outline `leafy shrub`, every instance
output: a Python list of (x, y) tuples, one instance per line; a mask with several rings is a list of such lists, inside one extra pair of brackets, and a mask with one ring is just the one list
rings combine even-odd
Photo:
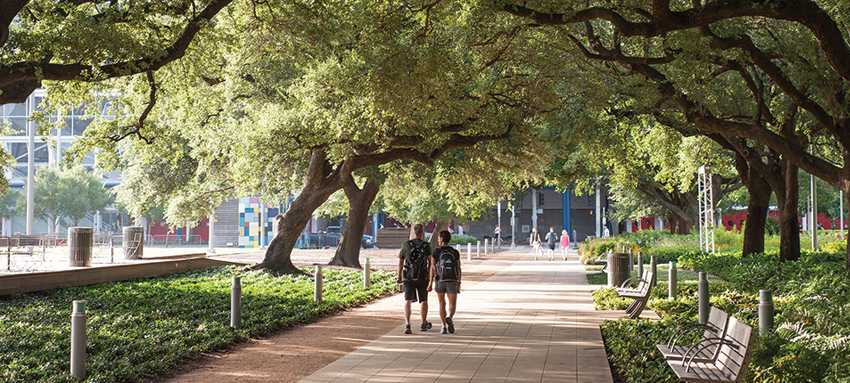
[(454, 234), (456, 235), (452, 235), (452, 238), (450, 242), (451, 245), (460, 244), (476, 244), (478, 240), (477, 238), (469, 235), (460, 235)]
[[(691, 269), (705, 271), (726, 280), (709, 283), (712, 304), (757, 328), (758, 289), (770, 289), (774, 295), (777, 328), (756, 339), (746, 380), (752, 383), (781, 382), (835, 382), (850, 381), (850, 318), (846, 314), (850, 309), (850, 275), (846, 270), (845, 253), (804, 252), (798, 261), (779, 263), (778, 253), (773, 252), (742, 257), (740, 253), (705, 254), (697, 251), (679, 255), (680, 264)], [(669, 371), (658, 371), (652, 374), (641, 371), (652, 369), (654, 347), (649, 344), (667, 329), (663, 325), (648, 331), (648, 325), (621, 319), (616, 326), (606, 323), (605, 327), (617, 329), (617, 337), (631, 336), (623, 341), (605, 336), (610, 359), (630, 381), (667, 381)], [(695, 322), (697, 302), (695, 283), (689, 281), (678, 285), (678, 299), (666, 300), (666, 288), (660, 281), (649, 301), (649, 307), (657, 312), (664, 320), (679, 323)], [(608, 292), (594, 292), (598, 307), (622, 307)], [(632, 348), (619, 342), (641, 344), (645, 346)]]
[[(263, 272), (241, 273), (234, 267), (218, 267), (155, 278), (60, 289), (0, 300), (0, 376), (4, 382), (64, 382), (72, 380), (69, 373), (71, 301), (81, 299), (87, 301), (87, 381), (94, 382), (138, 381), (147, 376), (175, 368), (180, 362), (201, 352), (212, 351), (249, 338), (264, 335), (283, 327), (309, 322), (347, 307), (361, 304), (396, 288), (394, 273), (379, 271), (372, 272), (372, 286), (368, 289), (363, 289), (361, 273), (341, 270), (324, 270), (323, 303), (313, 302), (313, 278), (308, 275), (275, 277)], [(231, 279), (232, 275), (242, 275), (243, 314), (242, 329), (229, 328)]]

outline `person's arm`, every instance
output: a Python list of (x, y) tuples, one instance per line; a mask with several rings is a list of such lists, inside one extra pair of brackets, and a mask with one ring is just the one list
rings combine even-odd
[(458, 275), (457, 282), (459, 286), (461, 283), (462, 272), (461, 263), (461, 258), (459, 252), (456, 261), (457, 269), (458, 271)]
[(398, 284), (402, 283), (403, 268), (404, 260), (403, 258), (399, 258), (398, 265), (398, 271), (397, 282)]
[(429, 268), (428, 266), (429, 272), (429, 283), (427, 289), (427, 291), (431, 291), (433, 287), (435, 274), (435, 261), (434, 257), (429, 255)]

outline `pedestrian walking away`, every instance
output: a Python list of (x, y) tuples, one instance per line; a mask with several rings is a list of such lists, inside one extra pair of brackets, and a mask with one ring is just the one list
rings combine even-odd
[[(439, 302), (439, 313), (442, 324), (440, 334), (455, 333), (455, 326), (453, 320), (456, 310), (457, 296), (460, 292), (461, 276), (460, 253), (449, 245), (451, 241), (451, 234), (447, 231), (440, 231), (438, 239), (439, 247), (435, 249), (432, 256), (434, 265), (434, 291), (437, 293)], [(448, 311), (446, 307), (448, 301)]]
[(541, 249), (541, 239), (536, 227), (533, 227), (529, 240), (529, 242), (533, 247), (534, 254), (535, 260), (538, 260), (538, 256), (540, 255)]
[(567, 259), (567, 251), (570, 243), (570, 239), (567, 230), (562, 230), (560, 243), (563, 260), (566, 261)]
[(427, 321), (428, 301), (428, 292), (432, 289), (431, 284), (433, 280), (434, 265), (430, 243), (424, 241), (424, 228), (420, 223), (413, 226), (414, 234), (414, 239), (408, 241), (403, 244), (399, 255), (397, 283), (403, 284), (405, 302), (404, 306), (405, 326), (405, 334), (411, 334), (410, 318), (412, 307), (412, 303), (416, 301), (420, 302), (420, 312), (421, 318), (420, 331), (428, 331), (433, 325)]
[(554, 227), (550, 227), (550, 231), (546, 235), (546, 241), (548, 245), (549, 249), (548, 254), (548, 260), (553, 262), (555, 255), (555, 249), (558, 244), (558, 239), (557, 235), (554, 231)]

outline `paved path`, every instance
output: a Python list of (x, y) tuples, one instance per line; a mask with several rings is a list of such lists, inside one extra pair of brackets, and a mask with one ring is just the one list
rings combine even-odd
[[(456, 334), (439, 335), (439, 319), (436, 307), (436, 295), (431, 293), (429, 317), (435, 328), (427, 332), (418, 332), (418, 324), (414, 326), (414, 334), (404, 335), (402, 325), (385, 335), (305, 378), (301, 382), (580, 382), (610, 383), (612, 379), (599, 328), (602, 319), (624, 317), (622, 312), (594, 311), (590, 291), (599, 287), (587, 285), (584, 267), (573, 252), (569, 261), (535, 261), (532, 255), (526, 255), (514, 264), (471, 288), (463, 290), (458, 299), (458, 311), (455, 316)], [(418, 305), (414, 305), (413, 318), (418, 318)]]

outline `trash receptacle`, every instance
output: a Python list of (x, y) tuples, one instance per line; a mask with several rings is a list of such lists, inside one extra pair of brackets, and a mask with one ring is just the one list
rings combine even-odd
[(629, 268), (629, 254), (625, 253), (610, 253), (607, 259), (608, 287), (618, 287), (630, 277)]
[(68, 230), (68, 241), (70, 260), (70, 266), (75, 267), (90, 267), (92, 263), (93, 228), (85, 227), (70, 227)]

